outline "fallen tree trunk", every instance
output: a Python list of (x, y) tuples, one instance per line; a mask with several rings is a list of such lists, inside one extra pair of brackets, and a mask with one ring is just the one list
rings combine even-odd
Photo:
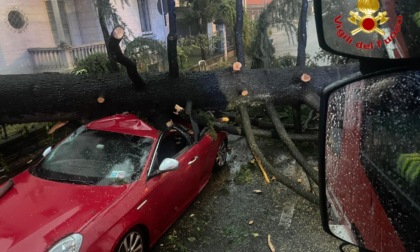
[[(171, 78), (166, 75), (154, 76), (148, 80), (142, 89), (135, 88), (130, 79), (123, 73), (94, 76), (90, 75), (50, 74), (15, 75), (0, 75), (0, 123), (5, 124), (39, 121), (82, 119), (90, 119), (126, 111), (171, 111), (175, 104), (184, 105), (188, 99), (192, 101), (195, 109), (210, 110), (224, 110), (233, 108), (240, 103), (259, 104), (269, 100), (275, 105), (292, 105), (305, 103), (318, 110), (317, 96), (326, 85), (358, 71), (358, 64), (354, 65), (340, 65), (328, 67), (305, 68), (304, 71), (311, 76), (311, 81), (307, 83), (296, 81), (296, 73), (303, 70), (294, 67), (283, 69), (269, 70), (265, 69), (243, 70), (234, 73), (229, 69), (211, 72), (192, 73), (176, 78)], [(243, 90), (249, 91), (246, 97), (240, 96)]]

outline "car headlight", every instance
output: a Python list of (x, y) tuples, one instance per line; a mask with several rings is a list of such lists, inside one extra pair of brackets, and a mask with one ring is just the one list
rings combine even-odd
[(76, 233), (68, 236), (62, 239), (58, 242), (50, 249), (49, 248), (48, 252), (78, 252), (81, 246), (83, 238), (81, 234)]

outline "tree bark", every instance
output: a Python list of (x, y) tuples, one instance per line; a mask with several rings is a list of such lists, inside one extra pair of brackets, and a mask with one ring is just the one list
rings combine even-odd
[[(172, 112), (174, 105), (178, 104), (184, 106), (187, 100), (192, 100), (195, 109), (210, 110), (224, 110), (233, 108), (240, 103), (245, 102), (252, 106), (254, 104), (264, 104), (268, 99), (276, 105), (293, 105), (305, 102), (307, 96), (317, 97), (326, 85), (358, 71), (358, 65), (338, 65), (329, 67), (306, 68), (305, 70), (313, 77), (309, 83), (300, 83), (295, 81), (293, 77), (296, 67), (272, 70), (262, 69), (245, 69), (234, 74), (230, 69), (210, 72), (191, 73), (180, 78), (169, 78), (164, 74), (149, 79), (144, 88), (140, 90), (132, 85), (132, 81), (124, 74), (120, 73), (97, 75), (43, 74), (19, 75), (0, 75), (0, 124), (20, 123), (35, 121), (44, 121), (78, 119), (92, 119), (107, 115), (129, 111), (147, 112), (151, 110)], [(249, 94), (245, 98), (240, 95), (241, 90), (247, 90)], [(102, 98), (100, 103), (98, 97)]]
[(241, 63), (244, 68), (245, 66), (245, 57), (244, 53), (243, 36), (242, 38), (243, 32), (243, 7), (242, 0), (236, 0), (236, 17), (235, 34), (236, 52), (237, 56), (237, 60)]
[(142, 77), (138, 74), (136, 63), (124, 55), (119, 44), (123, 38), (124, 34), (124, 28), (120, 27), (116, 27), (109, 38), (108, 45), (108, 54), (113, 59), (123, 65), (126, 69), (127, 75), (132, 81), (134, 86), (138, 88), (144, 88), (145, 82)]
[(305, 159), (288, 135), (282, 123), (278, 117), (277, 113), (274, 107), (271, 103), (267, 103), (266, 106), (267, 111), (275, 126), (277, 132), (280, 138), (297, 162), (303, 169), (308, 176), (318, 185), (319, 184), (319, 180), (317, 172), (309, 166)]
[(301, 12), (300, 15), (298, 29), (298, 41), (297, 62), (297, 66), (305, 66), (306, 56), (307, 35), (307, 29), (306, 22), (307, 18), (308, 0), (302, 0)]
[(177, 54), (177, 39), (176, 22), (175, 5), (175, 1), (173, 0), (167, 0), (168, 2), (169, 24), (169, 33), (167, 37), (168, 63), (169, 61), (169, 75), (172, 77), (178, 77), (179, 75), (179, 68)]
[(99, 21), (101, 29), (105, 43), (108, 54), (108, 58), (110, 62), (112, 72), (119, 72), (119, 68), (117, 63), (115, 59), (111, 56), (110, 49), (110, 47), (108, 43), (110, 36), (107, 26), (107, 25), (105, 17), (105, 12), (102, 1), (97, 1), (97, 5), (99, 16)]
[(318, 204), (318, 197), (305, 189), (302, 185), (293, 180), (290, 179), (277, 170), (265, 157), (261, 151), (256, 143), (255, 139), (253, 135), (247, 110), (244, 104), (240, 104), (239, 109), (241, 114), (242, 122), (248, 143), (249, 146), (255, 158), (260, 160), (263, 167), (270, 173), (276, 177), (276, 179), (287, 187), (295, 192), (301, 196), (305, 199), (315, 204)]

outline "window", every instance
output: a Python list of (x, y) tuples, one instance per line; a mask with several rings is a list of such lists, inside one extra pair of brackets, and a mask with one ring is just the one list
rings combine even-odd
[(70, 30), (69, 29), (68, 20), (65, 8), (65, 1), (57, 1), (58, 5), (61, 22), (65, 37), (65, 41), (60, 41), (59, 35), (58, 33), (57, 24), (55, 19), (52, 5), (51, 1), (46, 1), (46, 6), (51, 27), (55, 43), (58, 45), (62, 43), (60, 42), (64, 42), (68, 44), (71, 44)]
[(167, 128), (165, 132), (163, 132), (159, 140), (157, 148), (155, 157), (151, 168), (149, 173), (149, 177), (155, 175), (160, 171), (158, 171), (160, 163), (166, 158), (176, 158), (183, 153), (191, 146), (192, 142), (191, 136), (189, 135), (187, 131), (180, 126), (175, 125), (171, 128)]
[(24, 28), (24, 27), (26, 23), (25, 18), (22, 13), (16, 10), (13, 10), (9, 12), (8, 17), (8, 21), (10, 25), (14, 28), (19, 30), (20, 29)]
[(139, 9), (139, 13), (142, 30), (143, 33), (150, 33), (152, 32), (150, 18), (148, 5), (147, 0), (138, 0)]

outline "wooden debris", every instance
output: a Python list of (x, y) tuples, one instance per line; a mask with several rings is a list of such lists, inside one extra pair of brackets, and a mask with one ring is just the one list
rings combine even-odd
[(303, 73), (300, 78), (302, 81), (306, 83), (310, 81), (311, 80), (311, 76), (309, 74)]
[(172, 112), (176, 115), (180, 114), (178, 113), (184, 110), (184, 108), (180, 106), (177, 104), (174, 106), (175, 112)]
[(275, 248), (273, 244), (272, 245), (271, 236), (269, 233), (268, 238), (268, 245), (271, 251), (271, 252), (275, 252)]
[(229, 122), (229, 118), (227, 117), (221, 117), (223, 118), (219, 118), (218, 121), (222, 123), (226, 123)]
[(105, 98), (103, 96), (99, 96), (97, 99), (97, 101), (99, 104), (103, 104), (105, 102)]
[(233, 65), (233, 71), (236, 72), (240, 71), (240, 70), (242, 66), (243, 65), (239, 62), (235, 62)]
[(174, 124), (172, 120), (171, 120), (167, 122), (166, 121), (166, 126), (169, 127), (170, 127)]
[(261, 160), (256, 157), (255, 158), (255, 154), (254, 156), (256, 161), (263, 175), (266, 182), (269, 183), (270, 183), (270, 180), (262, 164)]
[(69, 122), (67, 121), (63, 122), (57, 122), (48, 132), (48, 134), (53, 134), (55, 131), (64, 126)]
[(261, 194), (262, 192), (263, 191), (258, 189), (253, 191), (253, 192), (257, 194)]

